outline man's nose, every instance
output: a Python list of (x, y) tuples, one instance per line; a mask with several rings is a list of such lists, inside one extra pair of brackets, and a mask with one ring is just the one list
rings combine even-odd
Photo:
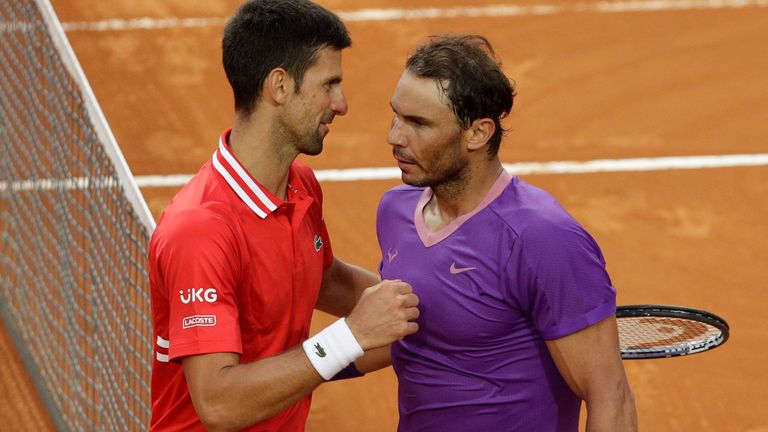
[(332, 102), (331, 108), (335, 114), (341, 116), (345, 115), (348, 111), (348, 106), (346, 98), (343, 92), (340, 90), (337, 95)]
[(397, 146), (403, 146), (403, 136), (401, 132), (400, 126), (400, 122), (396, 116), (394, 116), (391, 125), (390, 129), (387, 136), (387, 141), (390, 145)]

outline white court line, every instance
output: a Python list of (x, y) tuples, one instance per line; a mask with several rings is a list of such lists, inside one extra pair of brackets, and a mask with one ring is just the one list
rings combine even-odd
[[(348, 11), (336, 12), (345, 22), (443, 19), (485, 17), (502, 17), (548, 15), (573, 12), (612, 13), (681, 10), (729, 9), (756, 7), (768, 7), (768, 0), (650, 0), (648, 1), (601, 1), (592, 3), (578, 2), (569, 2), (558, 4), (524, 5), (504, 4), (474, 7), (420, 8), (407, 9), (403, 8), (370, 8)], [(77, 21), (61, 23), (65, 31), (104, 31), (149, 30), (171, 28), (182, 28), (222, 26), (226, 23), (225, 17), (178, 18), (153, 18), (145, 17), (134, 19), (114, 19), (95, 21)]]
[[(723, 168), (757, 166), (768, 166), (768, 153), (764, 154), (739, 154), (708, 156), (690, 156), (647, 158), (603, 159), (587, 161), (565, 161), (506, 163), (503, 168), (514, 175), (579, 174), (588, 173), (660, 171)], [(0, 182), (0, 192), (13, 191), (13, 192), (26, 191), (107, 188), (119, 187), (118, 182), (111, 178), (92, 178), (78, 177), (66, 179), (41, 179), (5, 182)], [(318, 170), (314, 173), (320, 182), (340, 182), (390, 180), (400, 178), (400, 170), (395, 167), (361, 168)], [(181, 187), (194, 176), (190, 174), (177, 174), (175, 175), (147, 175), (134, 177), (136, 184), (141, 188), (162, 187)]]
[[(504, 168), (513, 175), (566, 174), (609, 172), (626, 172), (721, 168), (753, 166), (768, 166), (768, 154), (734, 154), (732, 155), (667, 157), (651, 158), (605, 159), (586, 161), (564, 161), (513, 163), (504, 164)], [(314, 174), (322, 182), (344, 182), (400, 179), (400, 170), (396, 167), (377, 167), (375, 168), (362, 168), (318, 170)], [(191, 179), (192, 175), (149, 175), (135, 177), (139, 187), (176, 187), (184, 185)]]

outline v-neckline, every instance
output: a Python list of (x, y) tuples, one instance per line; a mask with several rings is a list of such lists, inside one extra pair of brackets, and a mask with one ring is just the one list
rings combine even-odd
[(470, 212), (462, 215), (458, 217), (445, 226), (434, 232), (429, 229), (426, 224), (423, 213), (425, 207), (432, 197), (433, 193), (432, 189), (428, 187), (423, 190), (415, 208), (414, 217), (414, 223), (419, 237), (422, 243), (426, 247), (430, 247), (440, 242), (451, 235), (473, 216), (485, 208), (501, 194), (513, 178), (506, 170), (502, 170), (499, 176), (477, 207)]

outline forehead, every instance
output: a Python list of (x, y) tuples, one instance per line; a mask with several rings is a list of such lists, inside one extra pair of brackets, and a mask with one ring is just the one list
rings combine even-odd
[(438, 115), (452, 114), (448, 99), (441, 90), (439, 82), (435, 79), (419, 77), (406, 70), (402, 75), (393, 94), (391, 101), (392, 106), (395, 110), (404, 114), (412, 114), (427, 115), (431, 117)]

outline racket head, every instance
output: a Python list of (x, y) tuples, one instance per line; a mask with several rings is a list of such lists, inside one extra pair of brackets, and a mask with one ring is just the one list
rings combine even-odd
[(725, 343), (729, 336), (729, 326), (724, 319), (710, 312), (694, 308), (670, 305), (649, 305), (630, 305), (617, 307), (616, 314), (620, 343), (621, 355), (623, 359), (636, 359), (663, 358), (688, 355), (713, 349)]

